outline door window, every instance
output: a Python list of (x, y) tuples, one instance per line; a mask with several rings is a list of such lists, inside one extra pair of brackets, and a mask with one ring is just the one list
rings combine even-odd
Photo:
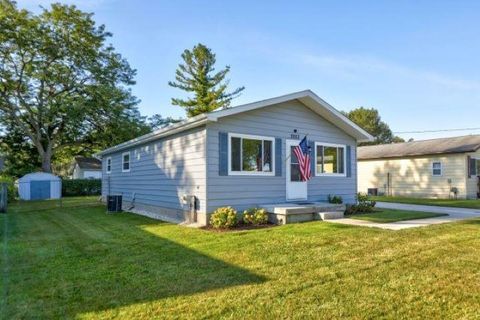
[(302, 180), (301, 181), (300, 167), (298, 159), (293, 151), (296, 147), (297, 146), (291, 146), (290, 149), (291, 158), (290, 165), (290, 181), (295, 182), (301, 182)]

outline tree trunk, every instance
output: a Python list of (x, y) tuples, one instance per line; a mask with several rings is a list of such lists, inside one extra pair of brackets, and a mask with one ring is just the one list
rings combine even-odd
[(50, 173), (52, 172), (51, 163), (51, 154), (50, 154), (47, 152), (46, 151), (42, 157), (42, 171), (45, 172)]

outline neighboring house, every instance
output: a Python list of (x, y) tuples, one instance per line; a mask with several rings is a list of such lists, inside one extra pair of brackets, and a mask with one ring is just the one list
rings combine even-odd
[(385, 195), (442, 198), (455, 197), (455, 190), (458, 198), (478, 198), (479, 194), (480, 156), (480, 135), (467, 136), (427, 140), (393, 144), (362, 147), (358, 148), (358, 178), (359, 184), (358, 188), (360, 192), (378, 192)]
[[(189, 199), (196, 198), (196, 221), (200, 224), (207, 224), (209, 214), (218, 207), (231, 206), (239, 210), (264, 204), (313, 201), (326, 201), (329, 194), (341, 195), (346, 203), (353, 203), (357, 192), (356, 147), (358, 141), (372, 141), (370, 135), (309, 90), (200, 115), (121, 144), (100, 152), (103, 168), (102, 195), (121, 194), (128, 207), (181, 221), (193, 219), (189, 212)], [(312, 150), (313, 178), (307, 182), (300, 182), (299, 165), (291, 151), (306, 134)]]
[(73, 166), (73, 170), (72, 179), (101, 179), (102, 175), (102, 164), (100, 160), (96, 158), (90, 157), (77, 156), (74, 160)]

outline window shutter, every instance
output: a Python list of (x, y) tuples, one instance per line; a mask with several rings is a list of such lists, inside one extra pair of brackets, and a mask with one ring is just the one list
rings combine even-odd
[(346, 175), (347, 177), (351, 177), (352, 175), (352, 149), (350, 145), (347, 145), (346, 148)]
[(282, 176), (282, 168), (283, 164), (282, 157), (282, 139), (280, 138), (275, 138), (275, 176)]
[(477, 175), (476, 164), (476, 159), (469, 156), (466, 158), (468, 159), (469, 169), (469, 178), (470, 178)]
[(222, 176), (227, 176), (228, 174), (228, 134), (225, 132), (219, 132), (219, 175)]
[(310, 141), (309, 140), (308, 145), (310, 148), (310, 157), (311, 164), (310, 162), (311, 168), (311, 173), (312, 177), (316, 175), (315, 170), (316, 159), (315, 156), (315, 143), (314, 141)]

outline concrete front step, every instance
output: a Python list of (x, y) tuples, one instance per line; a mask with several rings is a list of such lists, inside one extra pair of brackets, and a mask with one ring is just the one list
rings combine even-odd
[(320, 212), (316, 214), (319, 215), (321, 220), (325, 220), (340, 219), (344, 218), (344, 211), (334, 211), (330, 212)]
[(285, 224), (318, 220), (327, 220), (331, 219), (342, 218), (346, 207), (342, 204), (334, 204), (323, 202), (309, 202), (307, 203), (285, 203), (262, 205), (261, 207), (265, 208), (269, 214), (269, 222), (277, 224)]
[(285, 224), (305, 222), (309, 221), (322, 220), (326, 220), (339, 219), (344, 217), (344, 211), (331, 211), (329, 212), (324, 212), (302, 213), (291, 213), (283, 214), (273, 213), (269, 213), (269, 222), (276, 224)]

